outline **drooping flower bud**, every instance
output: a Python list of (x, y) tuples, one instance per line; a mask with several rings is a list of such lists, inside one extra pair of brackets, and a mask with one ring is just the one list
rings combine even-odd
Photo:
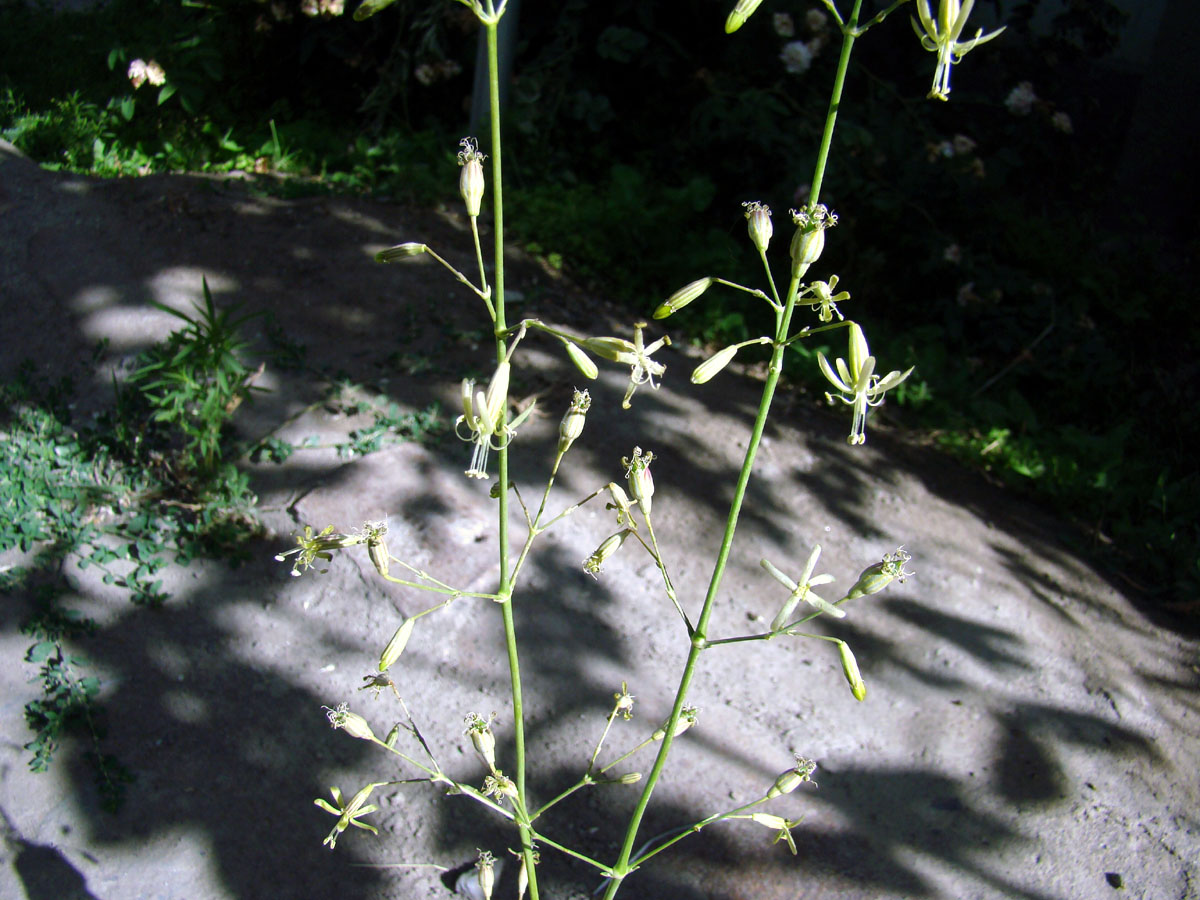
[[(506, 360), (499, 363), (495, 372), (489, 384), (486, 396), (486, 421), (493, 432), (499, 431), (499, 426), (506, 408), (508, 387), (510, 378), (511, 364)], [(485, 411), (477, 408), (476, 413), (481, 416), (485, 415)]]
[(570, 341), (564, 341), (567, 351), (569, 357), (578, 370), (589, 380), (595, 380), (598, 376), (598, 368), (592, 359), (585, 353), (581, 347)]
[(620, 547), (631, 532), (629, 528), (607, 537), (596, 550), (583, 563), (584, 570), (595, 577), (600, 573), (602, 566)]
[(384, 741), (385, 746), (389, 748), (394, 748), (400, 735), (401, 727), (398, 722), (389, 732)]
[(748, 221), (748, 231), (751, 241), (760, 253), (765, 253), (773, 232), (770, 208), (757, 201), (751, 201), (742, 204), (745, 209), (745, 214)]
[(565, 454), (570, 447), (582, 432), (585, 424), (586, 416), (591, 404), (591, 399), (588, 390), (576, 390), (569, 408), (560, 423), (558, 447), (557, 451), (559, 455)]
[(382, 653), (378, 665), (379, 672), (386, 672), (389, 667), (396, 662), (405, 649), (415, 627), (415, 618), (408, 618), (398, 628)]
[(639, 772), (632, 772), (621, 775), (617, 780), (621, 785), (630, 785), (638, 783), (642, 779), (642, 774)]
[(479, 215), (481, 203), (485, 188), (485, 181), (482, 165), (485, 155), (479, 152), (476, 139), (468, 137), (459, 142), (462, 149), (458, 154), (458, 161), (462, 169), (460, 176), (460, 192), (466, 205), (468, 216), (475, 217)]
[(615, 362), (628, 362), (633, 359), (636, 348), (632, 342), (628, 340), (614, 337), (605, 336), (587, 338), (580, 342), (585, 350), (607, 360)]
[(658, 306), (653, 315), (653, 319), (663, 319), (682, 309), (699, 297), (714, 283), (715, 279), (711, 277), (706, 277), (694, 281), (684, 286), (671, 295), (668, 299)]
[(732, 345), (721, 350), (699, 365), (692, 373), (691, 380), (693, 384), (703, 384), (709, 381), (729, 364), (735, 357), (740, 345)]
[(607, 486), (613, 502), (606, 505), (606, 509), (617, 510), (617, 524), (622, 527), (637, 528), (631, 514), (631, 504), (624, 490), (614, 482), (610, 482)]
[(739, 0), (728, 16), (725, 25), (725, 30), (728, 35), (736, 32), (755, 11), (763, 0)]
[(777, 815), (765, 813), (754, 813), (750, 817), (754, 822), (774, 830), (788, 829), (788, 822), (784, 818)]
[(475, 409), (475, 379), (462, 379), (460, 395), (463, 411), (463, 419), (472, 430), (478, 430), (477, 415)]
[(849, 325), (849, 342), (848, 352), (850, 367), (850, 371), (856, 373), (861, 372), (866, 361), (870, 354), (868, 345), (861, 327), (855, 322), (851, 321)]
[(476, 865), (478, 881), (484, 896), (485, 900), (490, 900), (494, 889), (495, 873), (495, 862), (490, 852), (481, 851)]
[(496, 875), (499, 865), (490, 852), (481, 850), (475, 864), (461, 873), (455, 883), (455, 893), (471, 900), (490, 900), (494, 887)]
[(853, 696), (860, 702), (864, 700), (866, 695), (866, 688), (862, 678), (855, 658), (847, 643), (839, 640), (837, 643), (844, 675), (851, 688)]
[(527, 858), (522, 854), (520, 858), (520, 864), (518, 874), (518, 900), (523, 900), (525, 894), (528, 888), (529, 876), (527, 869)]
[(388, 263), (407, 258), (424, 254), (428, 249), (425, 244), (416, 242), (406, 242), (378, 252), (375, 257), (376, 262)]

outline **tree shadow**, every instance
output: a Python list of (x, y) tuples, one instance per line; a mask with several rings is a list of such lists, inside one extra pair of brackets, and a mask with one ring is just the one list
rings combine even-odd
[[(68, 198), (55, 220), (26, 241), (42, 279), (6, 296), (6, 316), (16, 304), (45, 309), (12, 332), (5, 352), (32, 351), (52, 370), (64, 351), (83, 354), (106, 320), (128, 330), (113, 356), (128, 355), (154, 341), (145, 312), (152, 298), (184, 307), (198, 292), (201, 271), (225, 276), (212, 282), (220, 302), (245, 301), (248, 311), (273, 310), (291, 339), (310, 347), (310, 371), (379, 379), (372, 362), (396, 353), (396, 324), (409, 331), (404, 348), (453, 373), (486, 366), (489, 353), (472, 336), (478, 308), (427, 268), (378, 267), (368, 250), (431, 232), (448, 242), (463, 235), (434, 214), (326, 197), (286, 203), (199, 178), (150, 178), (129, 187), (41, 173), (31, 195), (39, 202)], [(270, 557), (281, 549), (277, 541), (248, 547), (258, 564), (210, 572), (161, 611), (114, 608), (87, 649), (109, 677), (103, 702), (113, 711), (113, 751), (140, 775), (120, 816), (102, 814), (76, 751), (63, 757), (92, 845), (123, 854), (166, 835), (189, 834), (231, 897), (379, 897), (391, 890), (388, 872), (366, 867), (378, 857), (347, 836), (332, 855), (319, 848), (334, 820), (311, 805), (329, 790), (317, 776), (370, 768), (373, 748), (321, 727), (322, 697), (295, 672), (258, 663), (251, 647), (231, 646), (229, 621), (256, 593), (274, 595), (290, 582)], [(837, 813), (844, 824), (805, 824), (795, 832), (801, 854), (794, 860), (770, 848), (759, 856), (720, 827), (707, 830), (630, 878), (623, 897), (739, 900), (746, 884), (791, 885), (824, 878), (878, 895), (936, 896), (938, 889), (912, 860), (914, 854), (942, 862), (1005, 895), (1047, 900), (980, 865), (979, 851), (1024, 839), (961, 782), (929, 769), (848, 767), (823, 773), (816, 803)], [(858, 535), (874, 539), (889, 535), (872, 515), (875, 496), (913, 475), (931, 495), (986, 518), (1029, 549), (1027, 558), (996, 545), (1014, 579), (1072, 626), (1104, 609), (1083, 595), (1073, 611), (1050, 599), (1032, 559), (1079, 564), (1036, 514), (996, 515), (1012, 501), (946, 464), (918, 458), (877, 433), (870, 438), (887, 452), (852, 458), (844, 446), (844, 428), (801, 412), (807, 440), (820, 454), (808, 470), (783, 473), (785, 482)], [(530, 557), (530, 600), (516, 609), (529, 694), (539, 696), (527, 734), (530, 744), (557, 740), (556, 725), (574, 720), (602, 721), (615, 686), (598, 674), (629, 664), (630, 644), (613, 620), (617, 599), (605, 584), (579, 588), (581, 572), (550, 543)], [(677, 491), (719, 517), (731, 494), (727, 458), (690, 440), (689, 420), (701, 412), (747, 425), (756, 409), (758, 384), (732, 384), (720, 392), (639, 390), (629, 415), (595, 414), (587, 426), (600, 441), (577, 450), (589, 464), (620, 482), (619, 458), (638, 444), (661, 454), (663, 494)], [(1060, 803), (1065, 775), (1054, 748), (1089, 744), (1114, 755), (1154, 752), (1141, 735), (1085, 715), (1027, 703), (995, 716), (1003, 729), (994, 799), (1012, 805)], [(1013, 633), (925, 606), (901, 594), (882, 601), (884, 611), (989, 667), (1015, 672), (1028, 668)], [(961, 690), (966, 677), (930, 670), (891, 635), (837, 622), (866, 666), (893, 666), (938, 689)], [(436, 806), (433, 843), (449, 857), (479, 839), (495, 847), (511, 842), (511, 830), (457, 798)], [(628, 798), (596, 792), (560, 808), (548, 822), (607, 860), (614, 847), (589, 831), (628, 814)], [(354, 472), (323, 458), (298, 461), (261, 479), (265, 490), (344, 487)], [(772, 542), (789, 541), (788, 499), (759, 477), (751, 480), (744, 516)], [(455, 511), (433, 488), (407, 492), (381, 482), (378, 503), (418, 527)], [(439, 389), (420, 373), (389, 377), (387, 395), (417, 407), (439, 398), (455, 416), (453, 378)], [(29, 843), (29, 885), (49, 871), (62, 891), (87, 890), (70, 864)], [(654, 804), (642, 834), (664, 833), (705, 814), (684, 804)], [(573, 890), (594, 887), (571, 862), (547, 853), (547, 883)], [(775, 777), (731, 738), (700, 740), (707, 753)], [(446, 440), (454, 451), (424, 465), (425, 480), (462, 472), (466, 449)], [(352, 635), (331, 630), (318, 639), (331, 656), (363, 653)], [(263, 405), (265, 418), (287, 414), (321, 395), (317, 390)], [(532, 482), (553, 441), (546, 439), (513, 471)], [(585, 327), (601, 315), (581, 300), (555, 311)], [(526, 262), (511, 269), (513, 284), (557, 285)], [(578, 774), (565, 768), (538, 773), (548, 786), (568, 786)], [(538, 376), (560, 386), (578, 378), (561, 363)], [(460, 249), (439, 249), (466, 272), (473, 261)], [(698, 871), (720, 886), (702, 890), (688, 872)], [(620, 396), (619, 380), (606, 375), (599, 389)], [(561, 488), (594, 490), (564, 473)], [(503, 650), (496, 640), (481, 649), (497, 659)], [(767, 438), (781, 441), (789, 432), (772, 425)], [(432, 652), (421, 664), (444, 675)], [(461, 676), (483, 679), (482, 666)], [(712, 537), (685, 533), (695, 543)]]

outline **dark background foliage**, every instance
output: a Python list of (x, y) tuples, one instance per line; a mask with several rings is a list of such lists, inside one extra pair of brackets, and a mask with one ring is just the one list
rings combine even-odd
[[(1053, 502), (1079, 525), (1078, 538), (1130, 584), (1169, 603), (1194, 597), (1200, 575), (1199, 480), (1189, 449), (1197, 440), (1195, 344), (1199, 320), (1188, 291), (1196, 237), (1194, 219), (1158, 221), (1140, 212), (1136, 185), (1120, 175), (1143, 75), (1113, 57), (1126, 21), (1110, 2), (979, 2), (974, 17), (1009, 29), (956, 66), (950, 103), (925, 100), (934, 62), (913, 37), (904, 8), (857, 44), (822, 198), (842, 216), (820, 266), (853, 294), (842, 311), (863, 323), (884, 369), (919, 366), (885, 415), (1000, 478)], [(669, 291), (705, 273), (758, 285), (739, 203), (762, 200), (775, 210), (777, 260), (787, 248), (787, 209), (805, 199), (835, 63), (835, 35), (806, 16), (818, 2), (771, 0), (732, 39), (721, 31), (729, 0), (690, 2), (521, 0), (507, 115), (508, 216), (516, 235), (547, 261), (647, 314)], [(0, 129), (41, 162), (110, 176), (168, 169), (290, 174), (278, 190), (356, 190), (427, 204), (454, 197), (452, 156), (469, 116), (478, 28), (463, 5), (402, 0), (364, 23), (292, 0), (190, 4), (121, 0), (74, 12), (7, 0), (0, 4)], [(671, 328), (713, 345), (760, 333), (765, 325), (738, 294), (713, 292), (681, 314)], [(124, 72), (133, 58), (156, 59), (168, 73), (165, 87), (133, 89)], [(800, 348), (788, 376), (820, 397), (812, 357), (820, 345)], [(807, 72), (787, 72), (779, 54), (796, 40), (817, 48)], [(1038, 99), (1015, 111), (1005, 102), (1021, 82), (1029, 82)], [(789, 13), (795, 34), (780, 35), (774, 16)]]

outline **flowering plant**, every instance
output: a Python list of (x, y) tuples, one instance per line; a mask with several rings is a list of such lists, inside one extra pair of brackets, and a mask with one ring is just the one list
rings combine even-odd
[[(808, 200), (793, 212), (784, 291), (779, 290), (767, 253), (774, 231), (769, 207), (757, 201), (744, 204), (748, 236), (764, 267), (765, 291), (709, 275), (691, 281), (656, 307), (654, 320), (664, 320), (718, 286), (731, 288), (767, 305), (775, 315), (772, 332), (721, 349), (694, 369), (692, 382), (710, 381), (748, 344), (771, 348), (758, 411), (739, 471), (720, 548), (704, 598), (679, 596), (654, 529), (654, 454), (637, 447), (621, 461), (623, 485), (611, 480), (554, 516), (545, 512), (560, 464), (582, 434), (593, 399), (587, 391), (576, 391), (561, 423), (555, 456), (539, 505), (526, 504), (509, 474), (509, 454), (518, 429), (534, 406), (511, 418), (508, 391), (515, 350), (532, 334), (546, 335), (590, 381), (599, 375), (593, 357), (630, 368), (622, 406), (629, 409), (637, 386), (656, 388), (667, 367), (653, 355), (671, 342), (666, 335), (646, 341), (647, 323), (634, 323), (632, 338), (571, 333), (531, 316), (511, 325), (507, 320), (504, 290), (503, 179), (496, 40), (505, 0), (458, 0), (474, 12), (486, 31), (491, 92), (491, 195), (495, 245), (489, 286), (477, 223), (486, 191), (483, 155), (472, 138), (462, 140), (460, 185), (474, 241), (480, 277), (475, 283), (422, 243), (405, 242), (378, 254), (388, 264), (430, 254), (483, 302), (494, 338), (496, 369), (485, 390), (464, 379), (458, 435), (474, 445), (466, 476), (487, 479), (489, 450), (499, 455), (491, 495), (498, 505), (499, 573), (495, 591), (472, 592), (456, 588), (392, 555), (385, 544), (386, 526), (373, 523), (354, 535), (308, 529), (292, 552), (296, 574), (336, 552), (364, 544), (380, 577), (411, 589), (443, 595), (444, 601), (404, 619), (385, 647), (367, 687), (393, 686), (385, 673), (397, 665), (420, 619), (463, 597), (487, 598), (498, 607), (506, 644), (511, 686), (511, 760), (499, 760), (492, 717), (468, 714), (466, 734), (487, 770), (481, 788), (444, 771), (410, 716), (407, 730), (425, 755), (422, 760), (399, 749), (400, 724), (381, 741), (364, 718), (341, 704), (329, 712), (330, 723), (358, 739), (376, 744), (422, 774), (420, 778), (467, 797), (514, 827), (514, 853), (519, 857), (518, 896), (538, 897), (540, 851), (549, 847), (595, 869), (610, 900), (635, 870), (691, 833), (718, 822), (745, 819), (765, 827), (796, 853), (792, 830), (798, 822), (758, 808), (810, 781), (817, 763), (801, 756), (756, 796), (638, 846), (639, 831), (676, 739), (699, 726), (698, 709), (686, 701), (701, 656), (717, 647), (792, 636), (833, 643), (852, 697), (864, 701), (867, 689), (853, 652), (844, 640), (800, 629), (820, 616), (843, 618), (846, 604), (908, 577), (903, 549), (864, 568), (850, 589), (834, 602), (818, 595), (835, 579), (829, 574), (813, 575), (822, 548), (814, 547), (798, 582), (764, 558), (761, 566), (788, 591), (767, 632), (714, 637), (713, 611), (734, 542), (736, 526), (781, 373), (785, 351), (813, 335), (844, 328), (849, 336), (848, 360), (818, 357), (819, 367), (843, 401), (853, 407), (850, 444), (865, 442), (867, 411), (913, 370), (878, 375), (860, 324), (843, 318), (835, 304), (850, 297), (846, 290), (835, 294), (839, 276), (807, 281), (809, 269), (818, 264), (837, 215), (819, 200), (849, 60), (856, 39), (904, 1), (900, 0), (868, 22), (859, 23), (860, 0), (844, 19), (833, 0), (825, 2), (843, 42)], [(630, 719), (635, 700), (623, 683), (579, 782), (538, 807), (529, 782), (519, 645), (513, 615), (524, 566), (538, 537), (584, 505), (606, 495), (617, 526), (582, 563), (584, 571), (599, 578), (606, 563), (627, 545), (637, 545), (650, 555), (686, 638), (688, 652), (667, 717), (635, 748), (601, 765), (601, 753), (615, 718)], [(636, 785), (638, 793), (613, 860), (601, 861), (559, 842), (545, 832), (540, 816), (575, 792), (596, 784)], [(373, 789), (394, 782), (372, 782), (345, 805), (335, 789), (336, 806), (318, 799), (317, 806), (340, 817), (326, 843), (330, 844), (349, 826), (372, 830), (361, 818), (375, 807), (363, 805)], [(486, 849), (458, 881), (459, 893), (490, 899), (496, 883), (498, 863)], [(944, 0), (936, 28), (924, 8), (933, 39), (954, 47), (970, 7)], [(649, 770), (609, 776), (613, 768), (645, 748), (657, 748)], [(515, 555), (509, 522), (510, 493), (520, 507), (528, 531)], [(736, 32), (756, 10), (762, 0), (739, 0), (725, 27)], [(817, 313), (817, 324), (793, 327), (797, 307)], [(377, 12), (388, 0), (368, 0), (355, 16)]]

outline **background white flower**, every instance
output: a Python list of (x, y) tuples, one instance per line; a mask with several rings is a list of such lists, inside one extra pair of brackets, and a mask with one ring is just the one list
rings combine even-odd
[(802, 74), (808, 70), (812, 64), (813, 54), (807, 43), (800, 41), (794, 41), (786, 44), (780, 54), (780, 58), (787, 72), (793, 74)]

